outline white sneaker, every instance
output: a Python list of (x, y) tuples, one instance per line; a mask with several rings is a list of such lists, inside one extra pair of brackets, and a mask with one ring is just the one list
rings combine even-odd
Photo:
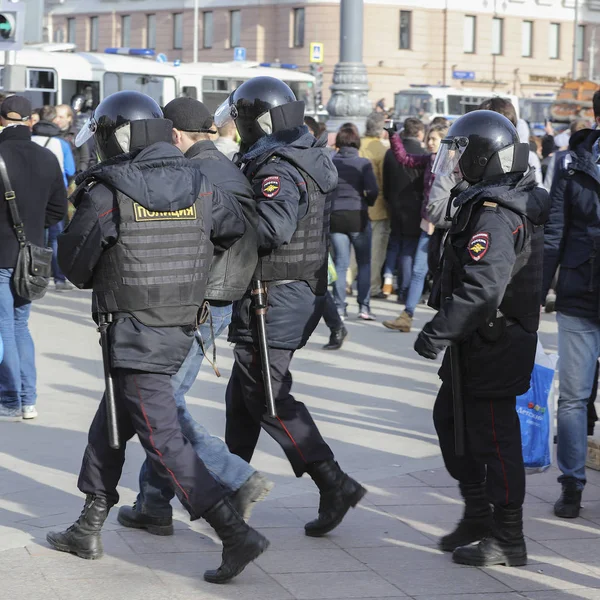
[(33, 419), (37, 417), (38, 413), (35, 406), (33, 405), (22, 406), (22, 418), (26, 420)]

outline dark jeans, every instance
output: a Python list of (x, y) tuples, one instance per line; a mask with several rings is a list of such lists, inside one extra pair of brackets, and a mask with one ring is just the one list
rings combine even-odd
[(414, 260), (420, 237), (407, 237), (392, 231), (390, 237), (386, 259), (384, 267), (384, 277), (392, 277), (395, 271), (398, 273), (398, 280), (399, 298), (406, 299), (412, 276)]
[(52, 248), (53, 252), (52, 261), (52, 273), (55, 282), (62, 282), (66, 281), (66, 277), (62, 272), (58, 264), (57, 255), (58, 244), (57, 241), (59, 235), (63, 232), (64, 226), (64, 222), (62, 221), (50, 226), (47, 231), (47, 245)]
[(144, 372), (125, 369), (113, 369), (115, 388), (118, 427), (121, 439), (121, 448), (116, 450), (109, 447), (107, 432), (107, 417), (104, 397), (91, 426), (78, 482), (79, 489), (85, 494), (96, 494), (106, 497), (110, 506), (119, 502), (117, 486), (121, 476), (125, 457), (126, 444), (136, 433), (154, 469), (174, 492), (193, 520), (199, 518), (224, 496), (224, 490), (211, 475), (189, 441), (183, 435), (169, 375)]
[(234, 357), (235, 361), (226, 394), (226, 442), (231, 452), (250, 462), (252, 458), (262, 427), (283, 449), (297, 477), (301, 477), (309, 464), (333, 459), (333, 453), (322, 437), (308, 410), (304, 404), (297, 401), (291, 393), (292, 379), (289, 366), (295, 351), (275, 348), (270, 348), (270, 363), (272, 374), (273, 392), (277, 410), (277, 419), (266, 416), (266, 403), (259, 350), (251, 344), (237, 343), (234, 349)]
[(455, 453), (453, 398), (451, 384), (444, 383), (439, 391), (434, 408), (434, 422), (446, 468), (452, 477), (462, 483), (478, 483), (486, 481), (488, 500), (495, 505), (510, 508), (519, 508), (523, 505), (525, 494), (525, 473), (522, 452), (520, 425), (516, 410), (516, 396), (490, 399), (464, 396), (466, 427), (466, 455), (458, 458)]
[(343, 327), (343, 321), (338, 311), (333, 297), (329, 290), (326, 291), (325, 298), (323, 318), (327, 326), (332, 332), (341, 330)]

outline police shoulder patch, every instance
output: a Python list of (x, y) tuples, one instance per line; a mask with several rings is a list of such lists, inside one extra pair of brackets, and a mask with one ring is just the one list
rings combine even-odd
[(262, 194), (267, 198), (273, 198), (277, 196), (280, 191), (281, 187), (280, 176), (271, 176), (264, 179), (262, 183)]
[(468, 247), (469, 254), (472, 259), (477, 262), (483, 258), (489, 249), (490, 245), (490, 234), (486, 232), (479, 232), (473, 236), (469, 242)]

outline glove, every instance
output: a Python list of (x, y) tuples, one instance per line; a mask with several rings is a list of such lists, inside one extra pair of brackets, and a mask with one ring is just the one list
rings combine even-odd
[(431, 342), (425, 333), (421, 331), (418, 336), (415, 342), (414, 346), (414, 350), (421, 356), (425, 358), (433, 360), (437, 358), (438, 352), (433, 346)]
[(397, 135), (397, 130), (394, 128), (384, 128), (384, 129), (388, 134), (389, 139), (391, 139), (396, 133)]

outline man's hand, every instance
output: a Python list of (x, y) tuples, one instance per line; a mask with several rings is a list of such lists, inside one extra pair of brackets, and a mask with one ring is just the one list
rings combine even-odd
[(414, 346), (414, 350), (421, 356), (425, 358), (433, 360), (437, 358), (438, 352), (433, 346), (431, 342), (425, 333), (421, 331), (418, 336), (415, 342)]

